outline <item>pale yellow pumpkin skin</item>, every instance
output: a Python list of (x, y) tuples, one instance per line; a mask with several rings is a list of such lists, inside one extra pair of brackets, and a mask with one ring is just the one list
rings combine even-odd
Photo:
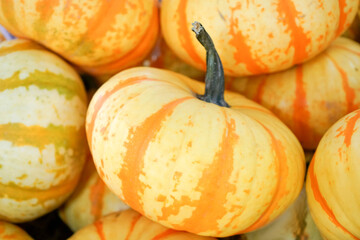
[(85, 135), (85, 117), (87, 106), (87, 98), (84, 86), (77, 72), (61, 58), (36, 44), (27, 40), (13, 40), (0, 43), (0, 169), (0, 219), (15, 222), (29, 221), (45, 214), (60, 206), (73, 191), (78, 181), (86, 156), (89, 152)]
[(113, 74), (120, 70), (141, 62), (151, 50), (156, 40), (159, 29), (157, 1), (153, 0), (86, 0), (70, 1), (48, 0), (28, 0), (22, 1), (9, 0), (0, 2), (0, 22), (8, 31), (17, 36), (32, 39), (43, 44), (87, 72), (98, 75), (107, 74)]
[(266, 75), (235, 79), (227, 78), (226, 85), (227, 89), (242, 93), (247, 97), (261, 104), (269, 109), (279, 117), (295, 134), (304, 148), (311, 150), (316, 148), (321, 138), (331, 125), (348, 113), (360, 108), (360, 44), (352, 40), (341, 37), (334, 41), (326, 50), (307, 62), (285, 71)]
[(356, 240), (360, 239), (360, 189), (359, 187), (360, 177), (359, 173), (360, 169), (360, 150), (359, 146), (360, 140), (360, 110), (356, 110), (340, 119), (329, 129), (321, 140), (310, 165), (307, 175), (306, 188), (310, 210), (311, 214), (323, 237), (328, 240)]
[(96, 171), (92, 158), (87, 159), (87, 160), (78, 185), (74, 192), (71, 196), (59, 210), (59, 214), (61, 218), (67, 225), (74, 232), (87, 225), (94, 223), (95, 221), (108, 214), (128, 209), (129, 207), (124, 203), (113, 193), (109, 190)]
[(226, 92), (225, 99), (232, 108), (227, 108), (202, 101), (195, 97), (196, 93), (203, 94), (204, 84), (173, 72), (154, 68), (139, 67), (126, 70), (116, 75), (99, 88), (91, 100), (87, 113), (86, 126), (89, 145), (99, 174), (110, 189), (132, 208), (153, 220), (171, 228), (187, 231), (202, 235), (223, 237), (253, 230), (266, 224), (276, 217), (295, 200), (303, 185), (304, 171), (304, 153), (298, 141), (288, 128), (268, 110), (236, 93)]
[(178, 56), (188, 63), (198, 68), (205, 70), (205, 51), (191, 31), (191, 22), (200, 21), (212, 38), (224, 66), (225, 74), (233, 76), (245, 76), (263, 74), (283, 70), (312, 58), (326, 48), (334, 39), (345, 31), (354, 19), (358, 9), (358, 0), (323, 0), (319, 1), (307, 0), (280, 0), (276, 1), (262, 0), (247, 1), (237, 0), (219, 1), (197, 0), (163, 0), (161, 8), (161, 30), (167, 43)]
[(0, 221), (0, 239), (4, 240), (8, 239), (11, 240), (32, 240), (34, 239), (30, 236), (22, 229), (16, 225), (4, 221)]
[(131, 209), (110, 214), (100, 219), (93, 224), (87, 226), (81, 229), (67, 240), (112, 240), (116, 239), (127, 240), (151, 240), (149, 239), (158, 240), (216, 240), (215, 238), (199, 236), (190, 233), (173, 230), (165, 227), (148, 219)]

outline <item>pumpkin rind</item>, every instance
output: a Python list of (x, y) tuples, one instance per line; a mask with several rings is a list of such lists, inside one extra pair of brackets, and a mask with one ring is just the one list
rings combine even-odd
[(238, 94), (229, 92), (225, 93), (225, 100), (230, 104), (231, 108), (220, 107), (214, 104), (204, 102), (196, 98), (196, 94), (204, 94), (204, 84), (172, 72), (153, 68), (138, 67), (126, 70), (116, 75), (99, 88), (90, 102), (86, 120), (87, 137), (97, 170), (108, 187), (131, 207), (153, 220), (171, 228), (211, 236), (227, 236), (256, 229), (268, 223), (282, 212), (297, 196), (301, 190), (304, 174), (304, 153), (296, 138), (285, 125), (266, 109)]
[(325, 239), (330, 240), (340, 239), (345, 240), (356, 240), (360, 239), (360, 193), (358, 185), (360, 180), (359, 176), (360, 166), (359, 162), (360, 150), (359, 146), (360, 138), (360, 110), (356, 110), (340, 119), (329, 129), (321, 140), (310, 165), (307, 175), (306, 188), (310, 210), (312, 216), (321, 233)]
[(164, 240), (215, 240), (214, 238), (208, 237), (198, 236), (190, 233), (178, 231), (164, 227), (146, 218), (133, 210), (129, 209), (118, 213), (113, 213), (100, 219), (96, 222), (81, 229), (68, 239), (71, 240), (81, 240), (85, 239), (90, 240), (111, 240), (115, 239), (138, 240), (147, 240), (151, 239), (155, 240), (159, 239)]
[(99, 176), (95, 168), (92, 158), (88, 158), (76, 189), (69, 199), (62, 206), (59, 210), (59, 214), (61, 218), (68, 226), (74, 232), (87, 225), (94, 223), (95, 221), (108, 214), (128, 209), (129, 207), (110, 191)]
[(295, 134), (304, 148), (309, 149), (315, 149), (321, 138), (331, 125), (344, 116), (360, 107), (360, 66), (360, 44), (347, 38), (340, 37), (331, 44), (329, 48), (314, 58), (305, 63), (282, 72), (265, 75), (246, 78), (233, 79), (227, 78), (227, 89), (239, 92), (251, 99), (265, 106), (278, 116)]
[(96, 75), (115, 73), (119, 70), (141, 62), (151, 50), (156, 40), (158, 31), (158, 15), (157, 0), (134, 0), (130, 1), (118, 0), (89, 0), (69, 1), (47, 0), (30, 0), (20, 1), (10, 0), (0, 2), (0, 23), (16, 36), (32, 39), (41, 43), (88, 72)]
[(0, 239), (6, 240), (4, 239), (19, 240), (33, 240), (25, 231), (16, 225), (7, 222), (1, 221), (0, 222)]
[(323, 50), (351, 24), (357, 12), (358, 6), (358, 0), (329, 0), (323, 1), (301, 0), (288, 0), (270, 1), (264, 0), (248, 1), (232, 0), (228, 1), (186, 0), (163, 0), (161, 8), (161, 30), (167, 43), (178, 56), (188, 63), (201, 69), (205, 70), (205, 52), (192, 35), (190, 30), (191, 22), (196, 21), (201, 22), (212, 37), (222, 60), (226, 75), (237, 76), (254, 75), (268, 73), (283, 70), (312, 58)]
[(16, 222), (29, 221), (49, 212), (62, 204), (75, 188), (83, 166), (84, 161), (88, 151), (85, 135), (85, 117), (87, 105), (87, 97), (82, 81), (76, 72), (65, 61), (34, 43), (26, 40), (13, 40), (0, 43), (0, 148), (0, 219)]

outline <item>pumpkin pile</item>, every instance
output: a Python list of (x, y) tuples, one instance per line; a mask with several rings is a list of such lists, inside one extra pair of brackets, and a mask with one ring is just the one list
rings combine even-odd
[[(111, 239), (136, 240), (179, 239), (294, 240), (299, 239), (360, 240), (360, 190), (358, 186), (360, 166), (360, 47), (357, 30), (360, 5), (359, 0), (328, 0), (324, 1), (302, 0), (253, 1), (163, 0), (82, 0), (70, 1), (48, 0), (0, 0), (0, 101), (0, 239)], [(42, 223), (47, 216), (56, 216), (56, 222)], [(57, 234), (45, 234), (45, 228), (57, 230)], [(38, 222), (41, 234), (34, 231), (32, 226)], [(59, 230), (62, 223), (68, 231)]]

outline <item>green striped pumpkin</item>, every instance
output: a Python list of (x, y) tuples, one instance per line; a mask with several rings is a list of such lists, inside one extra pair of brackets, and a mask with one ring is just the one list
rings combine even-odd
[(21, 222), (31, 220), (47, 213), (62, 204), (71, 193), (77, 184), (88, 151), (85, 138), (84, 123), (87, 104), (87, 96), (82, 82), (75, 70), (59, 57), (36, 44), (27, 40), (18, 40), (4, 41), (0, 45), (0, 163), (0, 219), (16, 222)]

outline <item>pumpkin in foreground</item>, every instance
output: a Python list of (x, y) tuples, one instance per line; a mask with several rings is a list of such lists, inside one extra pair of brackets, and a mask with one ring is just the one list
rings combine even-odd
[(206, 90), (204, 96), (204, 84), (173, 72), (159, 69), (143, 67), (128, 69), (116, 75), (100, 87), (92, 99), (87, 112), (86, 127), (89, 145), (99, 174), (110, 189), (135, 210), (155, 221), (168, 227), (203, 235), (223, 237), (254, 230), (267, 224), (287, 208), (296, 198), (302, 188), (305, 168), (303, 151), (297, 139), (285, 125), (268, 110), (236, 93), (226, 92), (224, 101), (224, 81), (220, 61), (211, 41), (200, 24), (195, 24), (194, 30), (209, 50), (208, 69), (206, 80)]
[(283, 70), (312, 58), (329, 46), (332, 41), (346, 30), (352, 22), (358, 10), (359, 0), (326, 0), (321, 1), (305, 0), (282, 0), (274, 1), (264, 0), (248, 1), (238, 0), (218, 1), (198, 0), (194, 1), (188, 0), (162, 0), (161, 11), (161, 30), (167, 43), (178, 56), (188, 63), (205, 71), (206, 62), (205, 57), (205, 51), (192, 35), (189, 26), (195, 20), (201, 22), (205, 26), (212, 37), (224, 65), (224, 70), (226, 75), (236, 76), (255, 75)]
[(96, 171), (92, 158), (90, 157), (86, 160), (85, 166), (78, 184), (74, 192), (68, 200), (63, 204), (59, 210), (59, 215), (63, 222), (65, 222), (70, 229), (74, 232), (87, 225), (91, 224), (102, 217), (110, 213), (124, 210), (130, 208), (125, 204), (115, 195), (109, 190)]
[(0, 221), (0, 239), (4, 240), (8, 239), (13, 240), (33, 240), (33, 238), (28, 235), (25, 231), (16, 225), (4, 221)]
[(47, 213), (60, 206), (73, 191), (78, 181), (88, 150), (85, 133), (85, 118), (87, 106), (87, 96), (82, 82), (75, 70), (59, 57), (36, 44), (27, 40), (12, 40), (0, 43), (0, 169), (0, 219), (16, 222), (30, 221)]
[(311, 214), (323, 237), (328, 240), (356, 240), (360, 239), (360, 190), (359, 186), (360, 178), (360, 150), (359, 146), (360, 140), (360, 110), (356, 110), (340, 119), (329, 129), (321, 140), (310, 165), (307, 175), (306, 188), (310, 210)]
[(151, 50), (155, 43), (159, 29), (157, 0), (134, 0), (128, 1), (110, 0), (86, 0), (70, 1), (48, 0), (26, 0), (20, 1), (12, 0), (0, 1), (0, 22), (8, 31), (16, 36), (31, 39), (44, 45), (89, 73), (97, 75), (108, 74), (114, 74), (120, 70), (140, 63)]
[(307, 62), (282, 72), (259, 76), (245, 78), (229, 79), (226, 83), (227, 89), (239, 92), (268, 108), (280, 118), (295, 134), (304, 148), (309, 149), (316, 149), (321, 138), (325, 133), (337, 120), (360, 107), (360, 44), (352, 40), (346, 38), (340, 37), (331, 44), (326, 50)]
[(124, 211), (110, 214), (100, 219), (93, 224), (87, 226), (81, 229), (67, 240), (133, 240), (204, 240), (215, 240), (214, 238), (208, 237), (198, 236), (190, 233), (173, 230), (160, 225), (150, 220), (131, 209), (129, 209)]

